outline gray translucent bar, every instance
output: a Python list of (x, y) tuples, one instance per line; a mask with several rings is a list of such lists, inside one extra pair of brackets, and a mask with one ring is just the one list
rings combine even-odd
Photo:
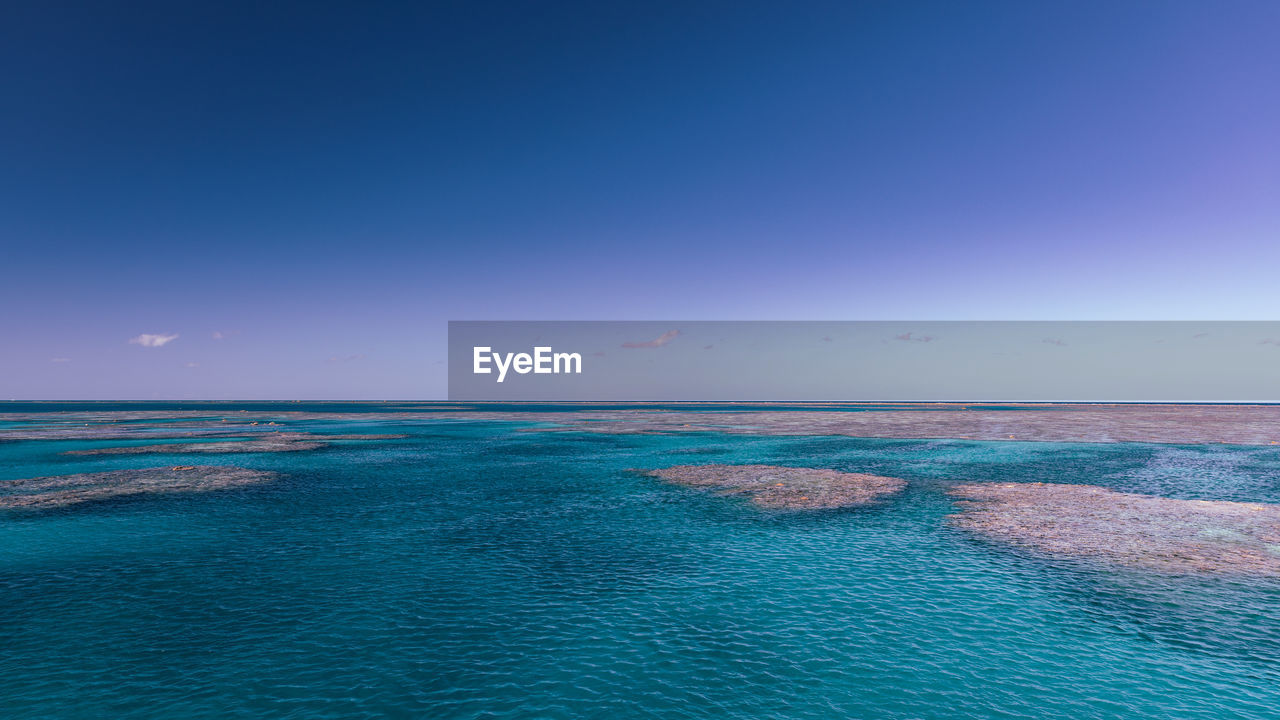
[(456, 401), (977, 401), (1280, 402), (1280, 322), (1160, 322), (800, 321), (455, 321), (449, 323), (449, 398)]

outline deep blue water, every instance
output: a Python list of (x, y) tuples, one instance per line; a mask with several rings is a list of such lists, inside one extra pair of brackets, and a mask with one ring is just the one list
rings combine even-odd
[[(313, 432), (398, 432), (408, 439), (344, 443), (308, 453), (70, 457), (60, 452), (121, 443), (60, 440), (0, 443), (0, 479), (175, 464), (225, 464), (280, 471), (278, 481), (245, 489), (128, 499), (38, 514), (0, 516), (0, 718), (422, 717), (441, 718), (1235, 718), (1280, 717), (1280, 586), (1270, 581), (1165, 576), (1049, 561), (980, 542), (946, 526), (948, 484), (958, 481), (1067, 481), (1187, 498), (1280, 501), (1280, 448), (749, 437), (710, 434), (670, 436), (530, 433), (519, 423), (310, 420), (297, 426)], [(756, 462), (826, 467), (906, 477), (908, 491), (880, 506), (852, 511), (784, 514), (662, 483), (628, 469), (704, 462)]]

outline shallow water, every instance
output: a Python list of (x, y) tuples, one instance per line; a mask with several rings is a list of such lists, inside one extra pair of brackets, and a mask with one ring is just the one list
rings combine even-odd
[[(668, 436), (522, 432), (522, 423), (355, 420), (290, 422), (286, 429), (338, 433), (409, 433), (408, 439), (339, 443), (317, 451), (236, 455), (66, 456), (60, 452), (125, 443), (78, 440), (0, 442), (0, 479), (176, 464), (227, 464), (280, 472), (273, 484), (195, 495), (148, 497), (0, 518), (0, 714), (7, 718), (95, 717), (492, 717), (967, 718), (1280, 717), (1280, 587), (1274, 581), (1168, 576), (1043, 559), (976, 540), (943, 524), (954, 505), (944, 492), (955, 481), (1072, 481), (1174, 497), (1280, 502), (1280, 448), (892, 440), (699, 434)], [(795, 514), (771, 512), (627, 471), (631, 468), (714, 462), (802, 465), (901, 477), (910, 481), (905, 493), (869, 509)]]

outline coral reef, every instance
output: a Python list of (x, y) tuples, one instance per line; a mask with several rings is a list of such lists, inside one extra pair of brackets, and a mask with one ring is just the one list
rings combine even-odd
[(866, 505), (880, 498), (897, 493), (907, 484), (901, 479), (821, 469), (757, 465), (679, 465), (642, 472), (668, 481), (691, 487), (712, 489), (726, 495), (743, 495), (759, 506), (767, 508), (805, 510), (854, 507)]
[(142, 495), (205, 492), (260, 484), (274, 479), (275, 473), (228, 466), (170, 466), (22, 479), (0, 482), (0, 509), (46, 510), (99, 501)]
[(173, 443), (137, 446), (113, 447), (71, 451), (62, 453), (68, 455), (119, 455), (152, 454), (217, 453), (245, 453), (286, 452), (312, 450), (327, 447), (331, 441), (348, 440), (374, 440), (399, 439), (407, 436), (392, 434), (370, 434), (324, 435), (304, 433), (273, 433), (246, 439), (226, 439), (195, 443)]
[(975, 483), (956, 486), (949, 492), (960, 501), (961, 512), (948, 518), (952, 525), (991, 539), (1057, 556), (1098, 560), (1117, 565), (1177, 573), (1204, 572), (1280, 576), (1280, 505), (1219, 501), (1189, 500), (1119, 492), (1093, 485), (1032, 483)]

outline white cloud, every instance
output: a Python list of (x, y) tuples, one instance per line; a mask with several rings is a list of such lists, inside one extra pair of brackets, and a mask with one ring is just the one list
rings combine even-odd
[(195, 362), (188, 362), (184, 364), (184, 367), (189, 368), (194, 368), (199, 367), (199, 363)]
[(620, 347), (629, 349), (640, 348), (655, 348), (664, 346), (673, 340), (681, 334), (679, 330), (670, 330), (652, 340), (640, 342), (635, 341), (629, 342), (624, 342)]
[(178, 338), (179, 334), (148, 334), (144, 333), (130, 339), (128, 343), (137, 344), (146, 347), (161, 347)]

